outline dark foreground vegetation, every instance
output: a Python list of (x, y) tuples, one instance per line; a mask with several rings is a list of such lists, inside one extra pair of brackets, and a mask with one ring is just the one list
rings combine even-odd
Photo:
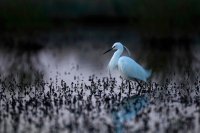
[(122, 79), (118, 80), (106, 77), (102, 78), (98, 78), (98, 76), (93, 75), (85, 78), (85, 80), (79, 80), (78, 76), (74, 76), (74, 82), (69, 84), (63, 80), (47, 81), (39, 79), (30, 84), (20, 83), (16, 82), (12, 75), (5, 78), (1, 77), (0, 82), (0, 132), (5, 133), (21, 133), (25, 132), (34, 133), (49, 132), (53, 133), (70, 132), (103, 132), (101, 133), (109, 132), (198, 132), (200, 128), (200, 89), (199, 91), (200, 81), (197, 76), (192, 84), (186, 80), (180, 84), (167, 78), (164, 83), (160, 84), (153, 82), (149, 83), (148, 86), (144, 87), (142, 92), (139, 96), (137, 93), (141, 86), (140, 86), (135, 82), (129, 82)]

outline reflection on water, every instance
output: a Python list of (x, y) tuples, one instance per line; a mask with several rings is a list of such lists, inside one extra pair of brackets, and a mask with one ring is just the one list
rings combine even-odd
[(148, 104), (148, 98), (145, 96), (139, 96), (137, 95), (133, 96), (129, 98), (124, 99), (120, 104), (120, 106), (117, 110), (112, 113), (113, 117), (113, 119), (116, 130), (117, 133), (121, 133), (124, 132), (123, 129), (124, 128), (123, 125), (126, 124), (124, 123), (132, 120), (134, 120), (132, 119), (136, 117), (137, 114), (138, 116), (139, 112), (141, 112), (143, 108), (145, 108)]

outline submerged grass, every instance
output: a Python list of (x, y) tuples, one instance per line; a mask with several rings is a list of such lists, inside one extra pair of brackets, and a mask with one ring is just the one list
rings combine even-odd
[(65, 132), (143, 132), (149, 131), (147, 132), (198, 132), (200, 128), (200, 101), (200, 81), (197, 77), (193, 84), (181, 83), (177, 83), (167, 78), (166, 83), (160, 84), (153, 82), (148, 85), (146, 89), (139, 95), (137, 94), (141, 86), (134, 82), (129, 82), (122, 79), (118, 80), (106, 77), (98, 78), (98, 76), (93, 75), (88, 77), (87, 83), (76, 76), (74, 78), (74, 82), (68, 83), (63, 79), (59, 82), (58, 80), (54, 81), (52, 80), (48, 81), (36, 79), (34, 83), (18, 83), (12, 76), (5, 78), (1, 77), (0, 82), (0, 132), (6, 133), (17, 132), (15, 133), (28, 132), (32, 133), (49, 132), (54, 132), (58, 133)]

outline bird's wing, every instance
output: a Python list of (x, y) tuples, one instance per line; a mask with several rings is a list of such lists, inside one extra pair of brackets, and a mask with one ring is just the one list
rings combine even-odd
[(118, 62), (118, 68), (122, 75), (130, 79), (135, 79), (133, 78), (141, 80), (146, 81), (146, 77), (145, 79), (146, 76), (145, 71), (140, 65), (130, 58), (128, 57), (123, 56), (122, 58), (121, 56)]

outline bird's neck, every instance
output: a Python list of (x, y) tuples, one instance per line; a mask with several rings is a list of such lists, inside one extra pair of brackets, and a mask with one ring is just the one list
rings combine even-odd
[(118, 49), (113, 55), (110, 61), (109, 66), (110, 71), (111, 70), (116, 68), (117, 66), (118, 61), (120, 57), (123, 52), (123, 49)]
[(112, 59), (116, 59), (118, 62), (118, 60), (123, 52), (123, 49), (119, 49), (113, 54)]

